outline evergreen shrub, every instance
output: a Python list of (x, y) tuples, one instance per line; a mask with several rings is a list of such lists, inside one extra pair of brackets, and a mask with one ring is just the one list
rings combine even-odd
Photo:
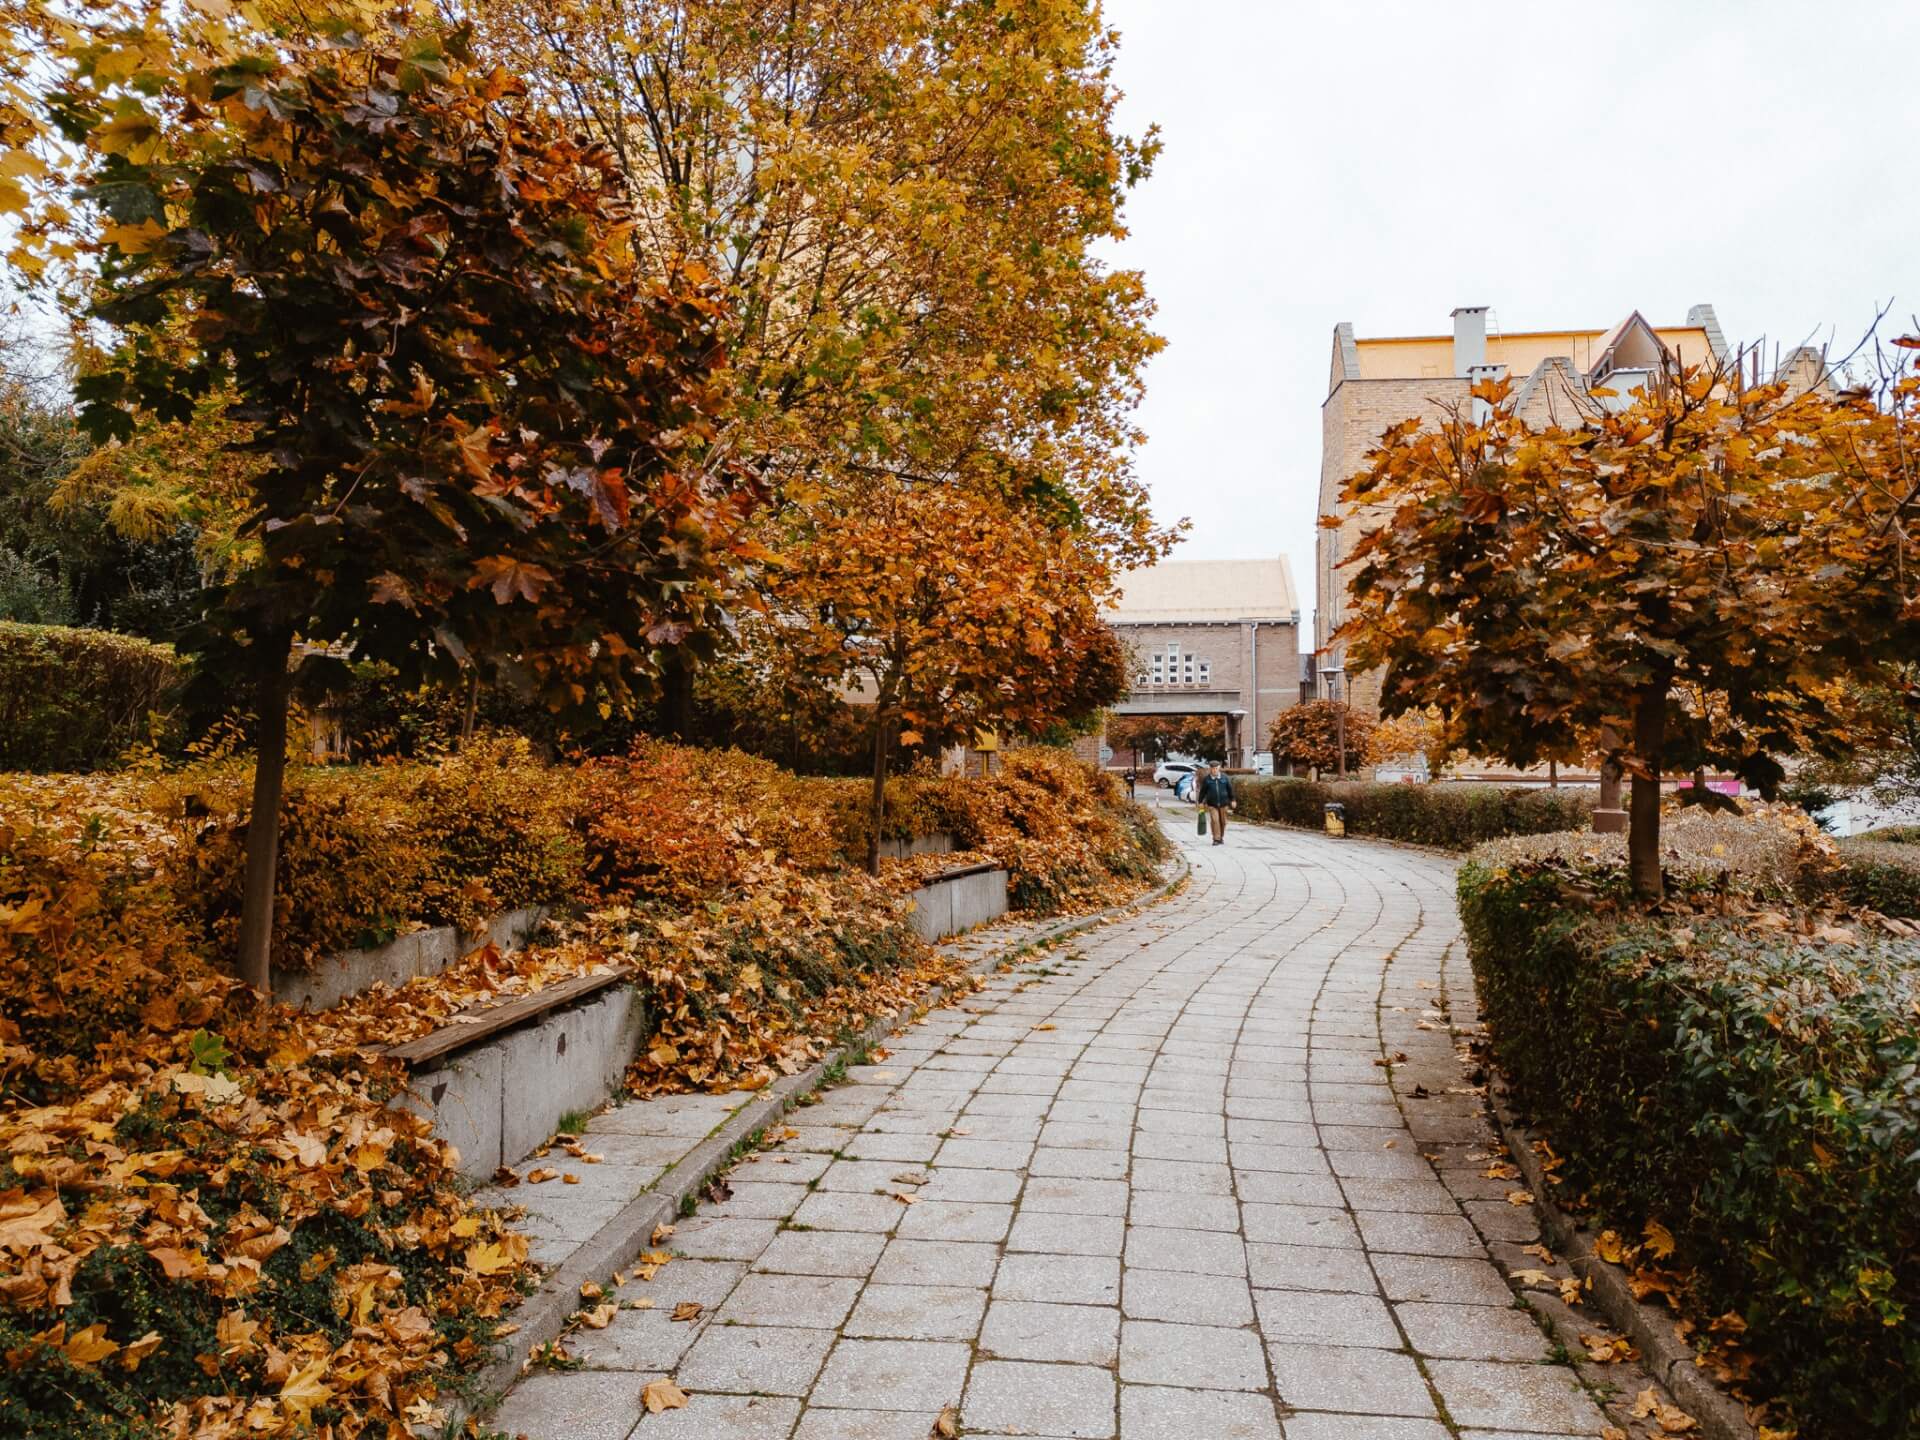
[(1669, 1264), (1687, 1277), (1678, 1299), (1704, 1336), (1717, 1316), (1737, 1315), (1759, 1384), (1792, 1410), (1803, 1440), (1920, 1435), (1920, 1035), (1916, 1028), (1920, 941), (1869, 936), (1864, 926), (1802, 929), (1770, 906), (1771, 882), (1751, 884), (1718, 853), (1691, 857), (1696, 878), (1718, 870), (1717, 884), (1738, 902), (1699, 914), (1646, 915), (1625, 905), (1624, 867), (1552, 855), (1524, 858), (1497, 844), (1476, 852), (1460, 870), (1459, 902), (1491, 1050), (1520, 1108), (1564, 1157), (1565, 1192), (1622, 1235), (1638, 1237), (1654, 1222), (1670, 1231), (1677, 1247)]
[(81, 771), (111, 765), (121, 753), (169, 727), (182, 677), (182, 665), (170, 647), (107, 631), (0, 621), (0, 770)]
[(1293, 778), (1234, 780), (1239, 816), (1244, 819), (1321, 830), (1326, 803), (1342, 804), (1347, 833), (1460, 850), (1503, 836), (1580, 829), (1590, 825), (1597, 792), (1574, 788), (1502, 787), (1481, 784), (1441, 783), (1424, 785), (1357, 782), (1317, 782)]

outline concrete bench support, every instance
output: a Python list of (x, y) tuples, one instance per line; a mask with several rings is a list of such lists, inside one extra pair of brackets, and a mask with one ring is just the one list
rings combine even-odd
[(468, 932), (449, 925), (410, 932), (382, 946), (342, 952), (322, 958), (308, 971), (273, 971), (271, 983), (274, 997), (287, 1005), (318, 1010), (329, 1008), (380, 983), (395, 987), (415, 978), (439, 973), (465, 955), (491, 942), (504, 952), (522, 948), (548, 913), (547, 907), (534, 906), (507, 912)]
[(915, 908), (910, 922), (921, 936), (931, 942), (963, 932), (1004, 915), (1008, 910), (1008, 878), (1006, 870), (981, 865), (938, 878), (910, 893)]
[(618, 1090), (641, 1038), (645, 1014), (633, 985), (624, 983), (438, 1059), (413, 1073), (407, 1091), (393, 1103), (430, 1119), (438, 1136), (460, 1150), (459, 1173), (477, 1179), (489, 1178), (501, 1165), (517, 1162), (553, 1134), (559, 1120), (570, 1111), (592, 1111)]
[(950, 854), (954, 848), (953, 836), (949, 832), (937, 831), (928, 834), (915, 836), (907, 839), (895, 838), (882, 839), (879, 849), (883, 858), (901, 859), (926, 854)]

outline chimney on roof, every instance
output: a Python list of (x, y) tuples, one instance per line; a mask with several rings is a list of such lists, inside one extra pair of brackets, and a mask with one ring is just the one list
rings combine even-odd
[(1454, 331), (1453, 349), (1454, 371), (1456, 377), (1466, 378), (1486, 363), (1486, 317), (1489, 306), (1468, 306), (1455, 308), (1452, 312)]
[(1464, 378), (1486, 363), (1486, 305), (1461, 305), (1453, 314), (1453, 373)]

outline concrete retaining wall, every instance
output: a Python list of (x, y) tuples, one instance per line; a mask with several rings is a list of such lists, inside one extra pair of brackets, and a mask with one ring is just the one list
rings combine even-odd
[(916, 906), (910, 920), (917, 932), (930, 942), (968, 930), (1004, 915), (1008, 910), (1008, 875), (1004, 869), (988, 869), (937, 880), (912, 892), (909, 897)]
[(459, 1149), (459, 1173), (477, 1179), (489, 1178), (501, 1165), (516, 1163), (553, 1134), (560, 1118), (570, 1111), (593, 1111), (618, 1089), (641, 1038), (644, 1016), (637, 990), (622, 984), (523, 1027), (498, 1034), (412, 1075), (408, 1091), (393, 1103), (430, 1119), (438, 1136)]
[(915, 836), (908, 839), (892, 838), (881, 840), (880, 853), (883, 858), (901, 859), (924, 854), (946, 854), (954, 851), (954, 840), (951, 832), (933, 832), (926, 835)]
[(463, 956), (491, 942), (504, 952), (521, 948), (549, 911), (536, 905), (497, 916), (479, 930), (463, 931), (449, 925), (404, 934), (384, 946), (343, 952), (321, 959), (309, 971), (273, 971), (271, 984), (274, 997), (286, 1004), (318, 1010), (333, 1006), (381, 982), (396, 987), (413, 978), (439, 973)]

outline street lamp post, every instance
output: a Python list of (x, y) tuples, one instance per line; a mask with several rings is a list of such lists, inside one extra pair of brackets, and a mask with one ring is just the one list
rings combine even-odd
[(1329, 696), (1336, 704), (1337, 777), (1342, 780), (1346, 779), (1345, 751), (1345, 710), (1339, 699), (1339, 683), (1344, 673), (1343, 665), (1324, 668), (1321, 673), (1329, 678)]

